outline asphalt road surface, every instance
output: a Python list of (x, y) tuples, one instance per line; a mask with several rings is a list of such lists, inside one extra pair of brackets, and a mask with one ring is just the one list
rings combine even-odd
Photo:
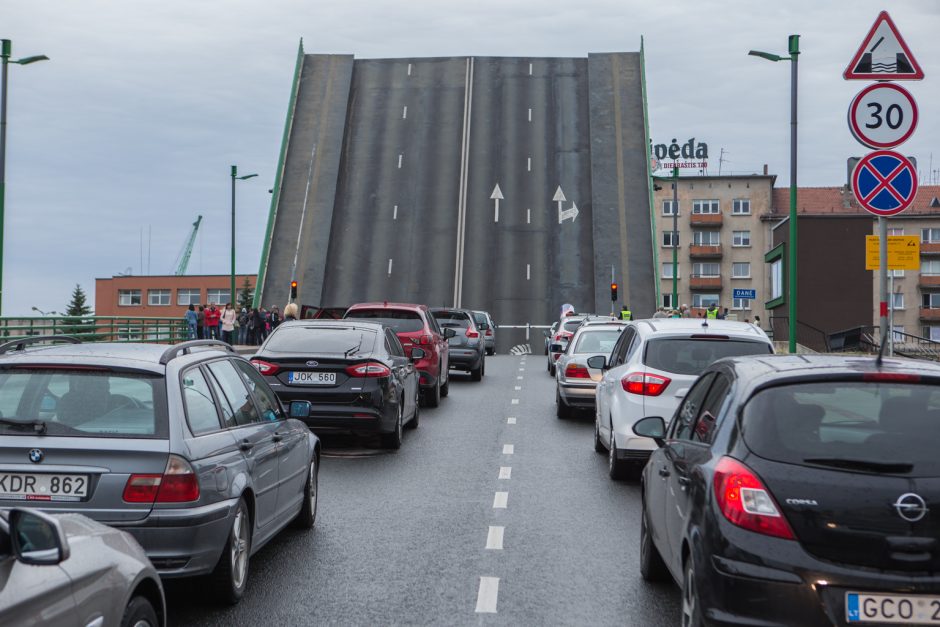
[(436, 410), (423, 409), (419, 429), (407, 432), (402, 449), (393, 453), (373, 451), (368, 442), (335, 437), (324, 440), (325, 453), (320, 476), (320, 507), (316, 527), (311, 533), (288, 529), (252, 558), (248, 593), (238, 606), (223, 609), (205, 600), (200, 580), (169, 582), (167, 593), (170, 625), (349, 625), (384, 624), (453, 625), (596, 625), (665, 626), (679, 623), (679, 596), (676, 586), (644, 584), (638, 572), (639, 490), (636, 483), (614, 483), (606, 476), (606, 457), (592, 451), (592, 417), (560, 421), (554, 414), (554, 380), (548, 376), (543, 355), (489, 357), (483, 382), (473, 383), (464, 375), (454, 375), (450, 394)]

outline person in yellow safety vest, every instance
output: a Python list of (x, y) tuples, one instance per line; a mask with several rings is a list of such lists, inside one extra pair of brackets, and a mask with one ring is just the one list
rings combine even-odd
[(712, 303), (709, 307), (706, 312), (706, 317), (709, 319), (717, 319), (719, 311), (715, 303)]
[(627, 304), (623, 304), (622, 309), (620, 313), (620, 318), (623, 320), (632, 320), (632, 313), (628, 307)]

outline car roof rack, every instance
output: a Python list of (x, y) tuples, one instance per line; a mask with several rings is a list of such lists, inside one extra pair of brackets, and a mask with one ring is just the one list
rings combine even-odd
[(183, 342), (170, 346), (161, 356), (159, 361), (160, 365), (167, 365), (171, 360), (180, 356), (191, 354), (193, 348), (204, 347), (217, 347), (231, 352), (236, 353), (235, 349), (226, 342), (219, 340), (192, 340)]
[(9, 352), (25, 350), (26, 346), (39, 343), (48, 342), (60, 342), (74, 344), (78, 344), (82, 343), (81, 339), (68, 335), (38, 335), (36, 336), (31, 336), (7, 342), (0, 345), (0, 354), (4, 354)]

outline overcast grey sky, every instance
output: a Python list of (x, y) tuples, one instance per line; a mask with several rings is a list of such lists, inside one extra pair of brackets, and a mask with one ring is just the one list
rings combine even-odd
[[(31, 306), (62, 311), (76, 282), (92, 296), (95, 279), (126, 271), (168, 274), (197, 213), (204, 216), (189, 273), (226, 274), (229, 267), (230, 164), (260, 177), (238, 184), (238, 273), (257, 272), (298, 40), (303, 37), (307, 53), (350, 53), (362, 58), (421, 56), (586, 56), (588, 52), (636, 51), (645, 36), (651, 136), (656, 144), (693, 137), (708, 144), (712, 172), (717, 172), (719, 151), (725, 149), (723, 172), (758, 172), (764, 163), (787, 185), (789, 138), (789, 64), (772, 64), (745, 54), (753, 48), (785, 54), (788, 34), (800, 33), (800, 185), (840, 185), (846, 180), (846, 156), (864, 153), (846, 128), (846, 107), (865, 81), (843, 81), (841, 74), (881, 9), (887, 8), (927, 75), (924, 81), (907, 83), (922, 109), (919, 129), (903, 147), (927, 177), (940, 124), (934, 103), (940, 102), (940, 4), (934, 0), (869, 2), (714, 0), (659, 2), (628, 0), (478, 0), (346, 1), (284, 0), (36, 0), (5, 5), (0, 37), (12, 39), (14, 57), (46, 53), (52, 61), (11, 69), (8, 128), (4, 315), (29, 314)], [(152, 234), (149, 256), (145, 240), (141, 267), (141, 232)]]

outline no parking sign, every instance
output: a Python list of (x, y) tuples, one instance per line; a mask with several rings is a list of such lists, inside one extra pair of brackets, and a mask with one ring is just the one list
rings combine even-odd
[(913, 202), (917, 189), (917, 181), (916, 170), (912, 162), (901, 154), (891, 151), (882, 150), (871, 153), (860, 160), (853, 171), (852, 180), (852, 188), (858, 202), (869, 212), (879, 216), (890, 216), (902, 212)]

